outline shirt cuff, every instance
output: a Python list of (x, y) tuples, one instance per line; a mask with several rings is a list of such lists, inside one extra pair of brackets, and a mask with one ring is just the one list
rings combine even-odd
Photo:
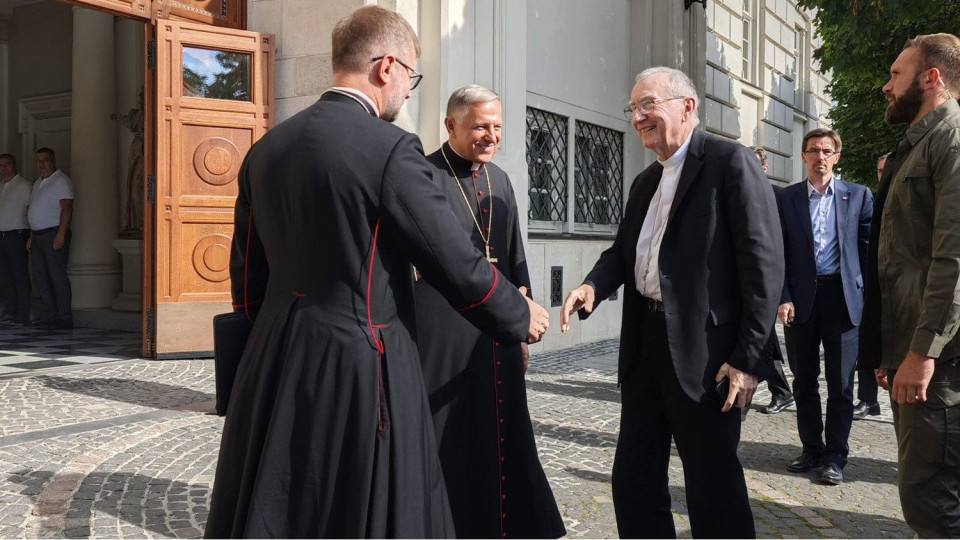
[(915, 330), (910, 346), (910, 350), (927, 357), (938, 358), (941, 354), (944, 347), (950, 342), (951, 338), (940, 335), (923, 328), (919, 328)]

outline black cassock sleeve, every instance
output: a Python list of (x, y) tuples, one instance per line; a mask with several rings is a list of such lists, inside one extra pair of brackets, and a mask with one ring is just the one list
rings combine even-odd
[(505, 198), (509, 211), (507, 236), (509, 244), (509, 269), (512, 283), (516, 287), (525, 286), (528, 290), (528, 297), (533, 298), (527, 262), (525, 255), (523, 236), (519, 221), (519, 216), (513, 189), (509, 177), (505, 176)]
[(525, 301), (514, 286), (479, 252), (459, 225), (444, 194), (431, 180), (431, 173), (418, 138), (412, 134), (402, 138), (394, 148), (386, 166), (381, 193), (382, 232), (388, 240), (404, 247), (405, 252), (427, 282), (443, 295), (452, 306), (481, 331), (506, 344), (525, 341), (529, 325), (529, 312)]
[(254, 226), (254, 218), (249, 199), (249, 183), (247, 175), (248, 167), (245, 159), (238, 176), (239, 192), (235, 207), (234, 230), (230, 261), (231, 291), (234, 311), (243, 311), (247, 313), (248, 319), (252, 322), (263, 300), (269, 275), (269, 268), (263, 246)]

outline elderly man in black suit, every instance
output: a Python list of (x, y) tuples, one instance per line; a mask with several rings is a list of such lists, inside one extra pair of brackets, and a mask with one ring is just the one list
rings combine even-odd
[(672, 68), (656, 67), (640, 73), (625, 112), (645, 147), (655, 152), (659, 159), (635, 178), (614, 244), (602, 254), (582, 285), (568, 294), (561, 312), (561, 330), (568, 330), (570, 315), (579, 310), (583, 319), (621, 285), (625, 283), (618, 376), (622, 392), (621, 424), (613, 471), (613, 498), (621, 537), (675, 537), (667, 477), (672, 438), (682, 461), (692, 533), (697, 537), (754, 537), (755, 531), (743, 471), (736, 451), (740, 437), (740, 412), (731, 408), (748, 406), (764, 368), (760, 355), (773, 324), (783, 278), (782, 244), (774, 196), (753, 152), (740, 144), (697, 130), (699, 97), (688, 76)]
[(468, 320), (501, 343), (535, 342), (547, 327), (546, 311), (524, 297), (474, 246), (457, 221), (444, 194), (434, 183), (418, 137), (390, 124), (421, 77), (414, 69), (421, 49), (410, 25), (395, 12), (367, 5), (339, 22), (333, 34), (334, 85), (313, 105), (272, 129), (251, 149), (240, 171), (231, 270), (234, 305), (255, 320), (236, 377), (226, 418), (206, 532), (206, 537), (317, 538), (453, 537), (454, 530), (445, 490), (416, 346), (412, 264)]

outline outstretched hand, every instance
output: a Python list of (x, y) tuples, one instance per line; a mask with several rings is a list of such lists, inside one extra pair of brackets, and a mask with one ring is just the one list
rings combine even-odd
[(593, 311), (595, 300), (595, 290), (591, 285), (583, 284), (569, 293), (564, 302), (561, 312), (561, 332), (566, 332), (569, 328), (570, 315), (574, 312), (583, 309), (589, 314)]

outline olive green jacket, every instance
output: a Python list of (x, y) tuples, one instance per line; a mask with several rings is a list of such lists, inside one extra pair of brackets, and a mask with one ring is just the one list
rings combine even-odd
[(944, 361), (960, 356), (960, 340), (957, 335), (960, 318), (960, 106), (954, 99), (939, 106), (908, 129), (896, 153), (893, 174), (884, 176), (878, 196), (888, 189), (881, 208), (879, 235), (876, 245), (876, 263), (873, 267), (874, 277), (879, 288), (879, 303), (867, 302), (865, 309), (880, 309), (861, 329), (861, 342), (874, 340), (861, 346), (861, 355), (871, 355), (875, 358), (861, 358), (861, 367), (898, 368), (909, 350)]

